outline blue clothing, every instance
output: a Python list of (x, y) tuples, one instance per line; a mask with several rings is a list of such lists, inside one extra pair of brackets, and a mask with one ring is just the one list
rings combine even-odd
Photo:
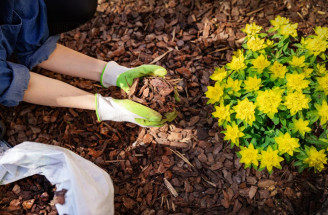
[[(27, 88), (29, 80), (29, 70), (38, 64), (47, 59), (56, 47), (57, 40), (59, 39), (59, 36), (53, 36), (49, 37), (49, 33), (47, 21), (47, 9), (44, 0), (0, 0), (0, 104), (7, 106), (16, 106), (23, 98), (24, 92)], [(8, 62), (8, 58), (13, 54), (16, 56), (20, 64)]]

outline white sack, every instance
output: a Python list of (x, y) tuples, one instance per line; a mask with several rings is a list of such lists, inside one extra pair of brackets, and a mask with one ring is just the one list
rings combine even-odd
[(58, 191), (66, 188), (65, 201), (64, 205), (55, 204), (59, 214), (78, 215), (109, 215), (114, 214), (114, 190), (112, 181), (109, 175), (103, 170), (91, 162), (83, 158), (69, 150), (61, 147), (31, 142), (24, 142), (6, 151), (4, 155), (0, 156), (0, 184), (7, 184), (35, 174), (43, 175), (49, 180), (51, 184), (56, 185)]

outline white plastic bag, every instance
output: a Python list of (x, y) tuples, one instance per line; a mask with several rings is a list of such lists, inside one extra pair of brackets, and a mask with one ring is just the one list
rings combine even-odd
[(109, 215), (114, 214), (114, 189), (112, 181), (109, 175), (103, 170), (91, 162), (83, 158), (69, 150), (61, 147), (32, 142), (24, 142), (6, 151), (4, 155), (0, 156), (0, 184), (7, 184), (35, 174), (43, 175), (49, 180), (51, 184), (55, 184), (58, 190), (66, 189), (65, 202), (63, 205), (55, 204), (59, 214), (78, 215)]

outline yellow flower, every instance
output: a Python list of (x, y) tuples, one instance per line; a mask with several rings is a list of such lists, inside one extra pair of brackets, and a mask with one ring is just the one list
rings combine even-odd
[(238, 49), (237, 51), (233, 52), (233, 55), (238, 58), (243, 58), (241, 59), (245, 60), (242, 49)]
[(327, 74), (327, 71), (324, 64), (319, 65), (321, 64), (317, 64), (317, 71), (316, 69), (317, 74), (321, 76)]
[(322, 105), (316, 104), (314, 104), (318, 112), (318, 114), (320, 118), (320, 123), (322, 126), (327, 123), (328, 119), (328, 108), (327, 101), (325, 100), (323, 100)]
[(239, 152), (241, 156), (240, 163), (244, 163), (246, 168), (253, 164), (256, 166), (258, 166), (258, 162), (259, 156), (258, 149), (254, 149), (254, 145), (252, 143), (250, 144), (249, 144), (248, 148), (242, 146), (241, 149), (241, 151)]
[(281, 35), (288, 36), (297, 37), (297, 31), (298, 23), (294, 23), (296, 24), (287, 24), (280, 27), (280, 33)]
[(252, 126), (252, 124), (255, 120), (255, 109), (256, 107), (253, 102), (250, 102), (247, 98), (242, 101), (239, 100), (237, 105), (233, 107), (236, 113), (236, 118), (239, 119), (243, 120), (248, 124)]
[(324, 94), (327, 95), (328, 95), (328, 72), (326, 75), (322, 77), (318, 77), (317, 80), (319, 85), (318, 90), (323, 91), (324, 91)]
[(312, 77), (311, 76), (311, 75), (313, 71), (313, 69), (311, 68), (304, 68), (303, 72), (306, 78)]
[(227, 72), (224, 67), (218, 68), (220, 67), (216, 67), (214, 73), (209, 77), (213, 80), (221, 82), (227, 75)]
[(276, 61), (275, 61), (272, 66), (271, 65), (269, 69), (272, 74), (272, 78), (276, 79), (277, 78), (284, 78), (285, 76), (285, 72), (286, 74), (287, 70), (286, 66), (282, 66), (284, 65), (280, 63)]
[(237, 145), (238, 147), (239, 145), (239, 138), (244, 136), (244, 132), (243, 134), (242, 130), (239, 130), (238, 125), (237, 126), (235, 122), (232, 122), (232, 126), (228, 125), (227, 124), (227, 129), (225, 130), (227, 131), (221, 132), (225, 134), (224, 140), (231, 140), (232, 143)]
[(247, 44), (248, 49), (252, 50), (253, 51), (258, 51), (262, 49), (266, 48), (265, 39), (261, 39), (257, 37), (252, 37), (247, 41), (246, 45)]
[(273, 150), (270, 145), (267, 149), (267, 151), (262, 151), (261, 154), (260, 159), (261, 163), (260, 168), (264, 168), (266, 167), (269, 173), (271, 173), (274, 166), (275, 167), (281, 169), (281, 167), (280, 162), (284, 160), (283, 158), (278, 155), (279, 150)]
[(316, 56), (320, 54), (325, 52), (328, 44), (327, 43), (326, 41), (321, 38), (317, 36), (312, 37), (314, 38), (310, 38), (302, 39), (301, 43), (305, 49), (309, 50), (309, 53), (314, 55)]
[(274, 20), (270, 20), (270, 22), (274, 27), (275, 30), (279, 29), (281, 26), (289, 24), (289, 19), (284, 17), (282, 17), (278, 15)]
[(256, 58), (257, 59), (252, 60), (253, 68), (257, 69), (258, 73), (260, 73), (261, 74), (265, 68), (269, 66), (270, 64), (270, 62), (264, 57), (265, 56), (261, 54), (261, 55)]
[(304, 158), (304, 163), (309, 165), (309, 167), (314, 167), (315, 172), (321, 172), (324, 168), (324, 164), (327, 164), (327, 158), (325, 153), (325, 150), (323, 149), (319, 151), (313, 146), (310, 146), (312, 147), (308, 150), (306, 152), (308, 156), (305, 160)]
[(321, 38), (323, 40), (327, 40), (328, 38), (328, 28), (326, 27), (317, 26), (314, 31), (315, 31), (315, 32), (319, 38)]
[(220, 84), (219, 82), (216, 82), (214, 86), (215, 87), (209, 86), (208, 85), (208, 90), (209, 91), (205, 92), (206, 97), (210, 99), (208, 100), (207, 104), (213, 104), (219, 101), (220, 101), (221, 98), (223, 94), (223, 89), (224, 89)]
[(253, 36), (260, 32), (262, 28), (262, 27), (255, 24), (255, 22), (251, 23), (253, 24), (246, 24), (245, 28), (241, 30), (249, 36)]
[(288, 74), (286, 75), (287, 83), (286, 85), (288, 90), (291, 91), (300, 91), (300, 93), (303, 89), (307, 88), (310, 82), (309, 80), (304, 80), (305, 76), (303, 73), (299, 74), (298, 73), (294, 73), (292, 74)]
[(294, 115), (299, 111), (303, 109), (308, 109), (309, 107), (309, 105), (308, 105), (311, 99), (307, 97), (301, 92), (295, 91), (297, 92), (291, 93), (287, 93), (287, 95), (285, 98), (285, 103), (284, 103), (289, 110), (290, 108), (290, 112), (292, 116)]
[(292, 128), (294, 132), (299, 132), (304, 138), (305, 133), (310, 132), (311, 132), (311, 128), (308, 127), (309, 123), (309, 120), (305, 120), (305, 121), (301, 118), (298, 120), (297, 120), (293, 118), (293, 123)]
[(273, 45), (274, 45), (274, 41), (270, 40), (267, 39), (266, 42), (266, 46), (269, 47)]
[(241, 87), (242, 80), (237, 80), (239, 79), (233, 80), (230, 76), (227, 80), (227, 82), (224, 87), (227, 88), (231, 88), (233, 89), (228, 92), (230, 94), (237, 93), (240, 89), (240, 85)]
[(226, 121), (230, 122), (230, 117), (232, 110), (231, 112), (230, 105), (224, 106), (225, 105), (221, 105), (219, 106), (215, 106), (216, 111), (212, 113), (213, 116), (219, 119), (218, 120), (219, 125), (221, 125)]
[(237, 71), (242, 70), (246, 68), (245, 62), (245, 58), (241, 50), (237, 50), (239, 51), (233, 53), (236, 55), (232, 56), (232, 58), (231, 62), (227, 64), (227, 67), (231, 69), (232, 70), (233, 70)]
[(289, 62), (290, 65), (297, 67), (304, 67), (305, 65), (305, 56), (298, 57), (294, 56), (293, 55), (292, 61)]
[(259, 90), (259, 89), (261, 85), (261, 79), (256, 77), (256, 76), (254, 77), (247, 77), (247, 80), (244, 81), (245, 87), (243, 88), (247, 91), (255, 91)]
[(282, 154), (286, 153), (292, 156), (293, 156), (293, 152), (296, 151), (294, 150), (300, 147), (299, 140), (298, 138), (292, 138), (290, 134), (288, 132), (284, 134), (279, 134), (279, 136), (274, 138), (276, 142), (278, 145), (279, 152)]
[(278, 112), (278, 108), (282, 100), (282, 92), (283, 90), (279, 88), (275, 88), (272, 90), (259, 91), (256, 100), (256, 105), (258, 106), (259, 110), (268, 115), (268, 117), (272, 119), (274, 116), (274, 114)]

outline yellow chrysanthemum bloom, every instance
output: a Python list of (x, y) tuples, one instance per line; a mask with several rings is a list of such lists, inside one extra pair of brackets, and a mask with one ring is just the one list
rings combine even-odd
[(278, 78), (284, 78), (287, 71), (287, 67), (280, 63), (276, 61), (275, 61), (272, 66), (271, 65), (269, 69), (272, 74), (271, 77), (275, 79)]
[(290, 65), (296, 67), (304, 67), (305, 65), (305, 56), (298, 57), (294, 56), (293, 57), (292, 59), (289, 63)]
[(298, 73), (295, 73), (291, 74), (287, 74), (286, 76), (287, 82), (286, 86), (288, 91), (301, 91), (306, 88), (307, 88), (310, 82), (309, 80), (304, 80), (305, 76), (303, 73), (299, 74)]
[(328, 38), (328, 28), (326, 27), (317, 26), (314, 30), (317, 35), (317, 36), (323, 40), (327, 40)]
[(275, 30), (279, 29), (281, 26), (289, 24), (289, 19), (284, 17), (282, 17), (278, 15), (274, 20), (270, 20), (270, 22), (273, 26)]
[(328, 72), (326, 75), (322, 77), (318, 77), (317, 80), (319, 85), (317, 89), (320, 91), (324, 91), (324, 94), (327, 95), (328, 95)]
[(287, 71), (287, 67), (280, 63), (276, 61), (275, 61), (272, 66), (271, 65), (269, 69), (272, 74), (271, 77), (275, 79), (278, 78), (284, 78)]
[(261, 39), (257, 37), (252, 37), (247, 41), (246, 45), (247, 44), (248, 49), (249, 49), (253, 51), (258, 51), (263, 49), (266, 48), (265, 39)]
[(225, 105), (227, 106), (221, 105), (219, 106), (215, 106), (216, 111), (212, 113), (213, 116), (217, 118), (218, 118), (218, 123), (220, 126), (226, 121), (230, 122), (230, 117), (232, 110), (231, 112), (230, 105)]
[(268, 115), (268, 117), (272, 119), (274, 116), (274, 114), (278, 112), (278, 108), (282, 100), (282, 95), (283, 89), (277, 88), (273, 88), (275, 89), (262, 91), (258, 91), (258, 95), (256, 99), (256, 105), (258, 106), (259, 110)]
[(313, 69), (311, 68), (304, 68), (303, 72), (306, 78), (312, 77), (311, 76), (311, 75), (313, 71)]
[(287, 24), (280, 27), (280, 33), (281, 35), (288, 36), (297, 37), (297, 31), (298, 23), (294, 23), (296, 24)]
[(249, 92), (251, 91), (255, 91), (259, 90), (259, 89), (261, 86), (261, 78), (253, 77), (248, 76), (246, 80), (244, 82), (245, 86), (244, 89)]
[(316, 56), (320, 54), (325, 52), (327, 48), (328, 43), (324, 40), (321, 40), (323, 39), (317, 36), (315, 36), (312, 38), (309, 37), (305, 39), (302, 39), (301, 44), (302, 44), (304, 48), (308, 50), (310, 54), (312, 54)]
[(284, 103), (287, 108), (290, 109), (290, 112), (292, 116), (296, 114), (299, 111), (303, 109), (308, 109), (309, 107), (309, 103), (311, 99), (301, 92), (297, 91), (293, 93), (287, 93), (287, 95), (285, 98), (285, 103)]
[(251, 23), (253, 24), (246, 24), (245, 28), (241, 30), (249, 36), (253, 36), (260, 32), (262, 28), (262, 27), (255, 24), (255, 22)]
[(227, 72), (224, 67), (218, 68), (220, 67), (216, 67), (214, 73), (209, 77), (213, 80), (221, 82), (227, 75)]
[(327, 74), (327, 72), (326, 68), (324, 64), (317, 64), (316, 71), (317, 74), (321, 76)]
[(327, 157), (325, 153), (325, 150), (323, 149), (319, 151), (313, 146), (311, 146), (311, 148), (307, 151), (306, 152), (308, 156), (303, 162), (309, 165), (309, 167), (314, 167), (315, 172), (321, 172), (324, 168), (324, 164), (327, 164)]
[(259, 56), (255, 59), (251, 61), (253, 65), (253, 67), (251, 67), (257, 69), (258, 73), (260, 73), (261, 74), (266, 67), (270, 66), (270, 62), (266, 59), (264, 55), (260, 54), (262, 55)]
[(293, 152), (296, 151), (294, 150), (300, 147), (299, 140), (298, 138), (292, 138), (290, 134), (288, 132), (284, 134), (279, 134), (279, 136), (274, 138), (276, 142), (278, 145), (278, 149), (281, 155), (282, 154), (286, 153), (288, 154), (292, 156), (293, 156)]
[(227, 125), (227, 127), (226, 131), (222, 132), (223, 133), (225, 134), (224, 140), (230, 140), (232, 143), (237, 145), (238, 147), (239, 145), (239, 138), (243, 137), (244, 135), (244, 133), (238, 127), (235, 122), (232, 122), (232, 125)]
[(280, 162), (284, 160), (283, 158), (278, 155), (279, 151), (278, 150), (274, 150), (270, 147), (272, 146), (268, 146), (267, 151), (262, 151), (260, 157), (260, 159), (261, 163), (260, 168), (264, 168), (266, 167), (269, 173), (271, 173), (274, 166), (275, 167), (281, 169), (281, 167)]
[(239, 51), (233, 53), (236, 55), (232, 56), (232, 59), (230, 63), (226, 64), (228, 68), (230, 68), (232, 70), (238, 71), (242, 70), (246, 68), (245, 59), (245, 58), (241, 50), (237, 50)]
[(213, 104), (220, 101), (223, 94), (223, 92), (224, 88), (221, 86), (219, 82), (216, 82), (214, 86), (215, 87), (209, 86), (208, 85), (208, 90), (209, 91), (205, 92), (206, 97), (210, 99), (208, 101), (207, 104)]
[(323, 100), (322, 105), (316, 104), (314, 104), (318, 112), (318, 114), (320, 118), (320, 123), (322, 126), (327, 123), (328, 119), (328, 108), (327, 101), (325, 100)]
[(249, 101), (248, 98), (245, 98), (245, 99), (241, 101), (239, 100), (237, 105), (233, 107), (236, 113), (236, 118), (239, 119), (243, 120), (248, 124), (252, 126), (252, 124), (255, 120), (255, 109), (256, 107), (254, 103)]
[(248, 148), (243, 146), (241, 147), (241, 151), (239, 152), (241, 156), (240, 163), (244, 163), (246, 168), (253, 164), (256, 166), (258, 166), (259, 162), (258, 164), (259, 154), (258, 149), (255, 149), (253, 143), (249, 144)]
[(240, 89), (241, 83), (242, 85), (242, 80), (237, 80), (239, 79), (233, 80), (230, 76), (227, 80), (227, 83), (223, 86), (226, 88), (232, 88), (232, 90), (231, 90), (227, 93), (232, 94), (237, 93)]
[(308, 127), (310, 121), (308, 120), (304, 120), (301, 118), (297, 120), (293, 118), (293, 122), (292, 129), (294, 132), (299, 132), (304, 138), (305, 133), (311, 132), (311, 128)]

